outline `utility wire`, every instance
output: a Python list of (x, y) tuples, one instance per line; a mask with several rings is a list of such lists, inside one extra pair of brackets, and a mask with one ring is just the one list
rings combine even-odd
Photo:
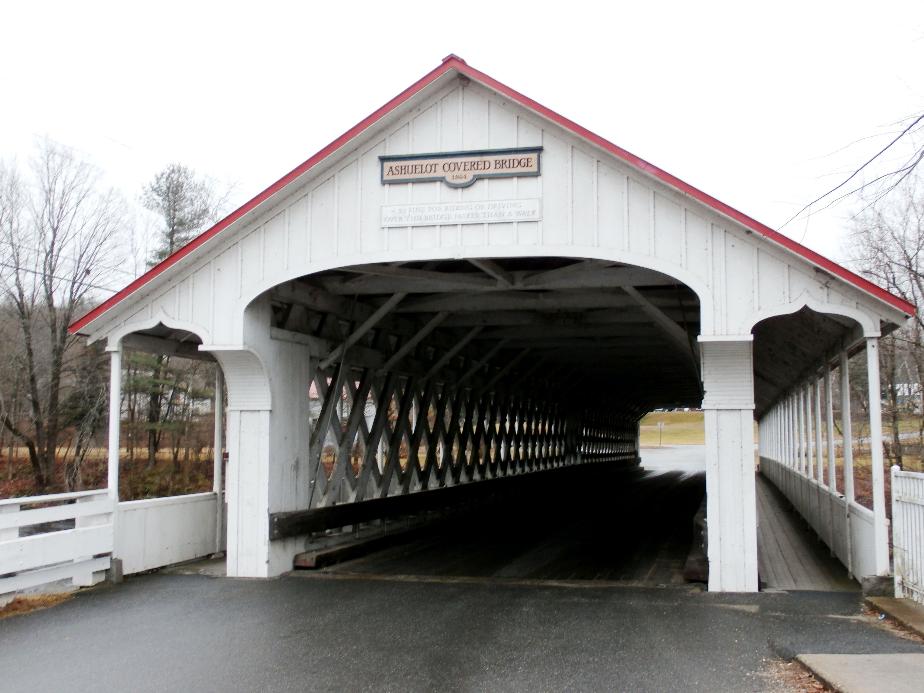
[[(903, 130), (884, 147), (880, 150), (857, 169), (849, 176), (836, 186), (810, 202), (802, 208), (779, 227), (781, 229), (783, 228), (817, 203), (843, 187), (862, 172), (867, 167), (887, 151), (917, 125), (924, 120), (924, 112), (918, 116)], [(900, 173), (906, 169), (901, 170), (893, 173)], [(861, 189), (866, 186), (860, 186), (857, 190)], [(887, 176), (880, 176), (877, 180)], [(843, 200), (843, 196), (839, 198)]]
[[(26, 268), (18, 267), (4, 262), (0, 262), (0, 267), (3, 267), (17, 271), (21, 271), (38, 276), (49, 276), (54, 279), (61, 281), (73, 281), (73, 277), (63, 277), (56, 275), (47, 275), (44, 273)], [(86, 286), (100, 290), (107, 291), (111, 293), (118, 293), (119, 289), (115, 289), (94, 284), (86, 284)]]

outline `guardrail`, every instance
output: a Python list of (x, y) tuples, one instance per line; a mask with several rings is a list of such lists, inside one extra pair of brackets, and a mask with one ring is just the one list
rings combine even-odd
[(88, 586), (101, 581), (110, 566), (113, 543), (113, 502), (105, 489), (0, 500), (0, 596), (49, 583), (68, 580), (75, 586)]
[(115, 554), (122, 562), (122, 570), (125, 575), (183, 562), (206, 556), (222, 550), (220, 533), (216, 531), (218, 494), (213, 492), (120, 502), (115, 534)]
[(812, 528), (818, 536), (847, 568), (851, 576), (860, 578), (876, 574), (874, 525), (873, 512), (855, 502), (849, 502), (842, 494), (832, 493), (827, 486), (773, 459), (761, 456), (760, 461), (760, 472), (777, 487)]
[(903, 471), (896, 465), (891, 468), (893, 549), (895, 596), (899, 598), (909, 598), (924, 605), (924, 474)]

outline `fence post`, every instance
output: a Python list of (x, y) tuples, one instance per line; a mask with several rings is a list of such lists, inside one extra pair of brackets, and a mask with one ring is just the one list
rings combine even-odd
[(902, 512), (900, 505), (898, 489), (899, 484), (898, 473), (902, 470), (898, 465), (894, 465), (890, 468), (891, 480), (892, 533), (894, 573), (894, 597), (899, 598), (905, 597), (902, 583), (904, 570), (904, 546), (905, 542)]
[[(19, 538), (19, 527), (15, 526), (7, 529), (0, 528), (0, 542), (4, 541), (13, 540)], [(0, 514), (10, 513), (11, 514), (19, 512), (21, 506), (18, 504), (11, 504), (7, 505), (0, 505)]]
[[(88, 516), (79, 516), (75, 518), (75, 529), (111, 524), (114, 529), (116, 506), (114, 502), (108, 517), (104, 514)], [(106, 571), (94, 571), (87, 569), (75, 569), (72, 579), (73, 586), (92, 586), (101, 582), (105, 579)], [(73, 562), (78, 565), (89, 562), (95, 557), (92, 555), (82, 555), (74, 558)], [(76, 499), (76, 504), (92, 503), (100, 499), (96, 496), (84, 496)], [(109, 549), (112, 553), (114, 537), (114, 531), (110, 539)]]

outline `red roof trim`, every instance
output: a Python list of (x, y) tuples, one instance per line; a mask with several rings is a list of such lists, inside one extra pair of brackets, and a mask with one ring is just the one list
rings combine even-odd
[(458, 71), (508, 97), (525, 107), (539, 113), (550, 120), (686, 194), (750, 229), (766, 237), (823, 269), (843, 279), (909, 315), (915, 313), (915, 306), (825, 257), (735, 209), (635, 155), (627, 151), (479, 71), (464, 64), (457, 65)]
[(210, 240), (226, 228), (297, 179), (378, 121), (449, 71), (456, 65), (457, 58), (448, 58), (442, 64), (419, 80), (304, 162), (223, 219), (137, 278), (123, 289), (70, 325), (68, 329), (69, 333), (76, 333), (169, 268)]
[(487, 75), (469, 66), (459, 57), (451, 54), (437, 67), (324, 148), (219, 222), (69, 326), (69, 332), (76, 333), (114, 306), (214, 237), (223, 230), (307, 172), (368, 128), (452, 69), (505, 96), (634, 166), (789, 250), (826, 271), (842, 279), (907, 314), (915, 313), (915, 306), (862, 277), (735, 209), (533, 100)]

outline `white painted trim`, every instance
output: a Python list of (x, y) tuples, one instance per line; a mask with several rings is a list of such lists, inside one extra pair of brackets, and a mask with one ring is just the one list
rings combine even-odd
[[(170, 329), (187, 331), (195, 335), (204, 343), (210, 341), (210, 332), (201, 325), (176, 319), (160, 310), (156, 316), (142, 320), (124, 324), (107, 334), (107, 350), (111, 350), (120, 344), (122, 339), (127, 335), (144, 330), (151, 329), (161, 324)], [(92, 343), (102, 336), (101, 332), (88, 338), (88, 343)]]
[(752, 331), (757, 324), (769, 318), (793, 314), (806, 307), (818, 313), (837, 315), (855, 320), (861, 327), (865, 337), (877, 337), (881, 335), (877, 318), (864, 311), (837, 303), (830, 303), (819, 301), (813, 297), (804, 293), (796, 299), (786, 304), (774, 306), (754, 313), (746, 327)]

